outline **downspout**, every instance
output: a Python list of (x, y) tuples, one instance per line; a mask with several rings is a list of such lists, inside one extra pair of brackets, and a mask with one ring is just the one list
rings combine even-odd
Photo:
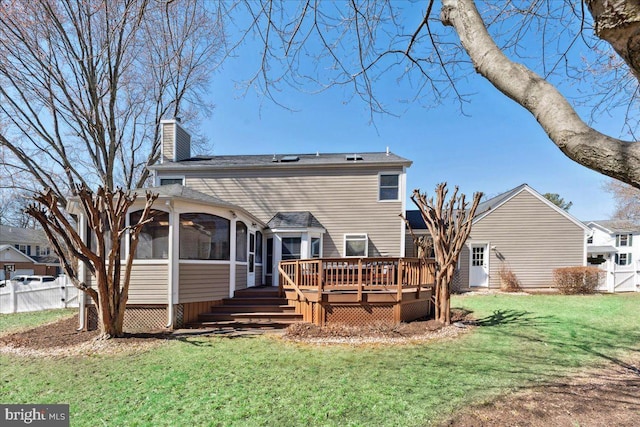
[(169, 211), (169, 234), (168, 238), (169, 242), (168, 249), (168, 287), (167, 285), (168, 309), (167, 311), (168, 315), (167, 323), (165, 327), (169, 329), (173, 328), (174, 322), (174, 304), (175, 300), (173, 290), (175, 281), (174, 280), (174, 248), (175, 226), (176, 222), (175, 217), (175, 213), (171, 201), (167, 200), (165, 203)]

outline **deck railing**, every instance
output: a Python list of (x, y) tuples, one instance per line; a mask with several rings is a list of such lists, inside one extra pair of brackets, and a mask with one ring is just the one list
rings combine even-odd
[(414, 289), (418, 292), (421, 287), (430, 285), (434, 283), (435, 269), (435, 261), (416, 258), (322, 258), (320, 259), (310, 259), (281, 261), (279, 265), (280, 279), (280, 288), (294, 290), (297, 294), (299, 299), (306, 300), (304, 290), (316, 290), (321, 293), (332, 291), (357, 291), (360, 300), (362, 292), (375, 291), (397, 291), (400, 297), (403, 290)]

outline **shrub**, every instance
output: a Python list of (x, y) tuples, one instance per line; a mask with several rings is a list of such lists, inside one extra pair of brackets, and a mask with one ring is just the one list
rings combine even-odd
[(573, 267), (559, 268), (554, 270), (554, 277), (555, 285), (561, 294), (591, 294), (595, 292), (603, 276), (604, 272), (597, 267)]
[(505, 292), (518, 292), (522, 290), (521, 284), (515, 273), (509, 268), (504, 265), (502, 265), (499, 271), (499, 274), (501, 286), (501, 290)]

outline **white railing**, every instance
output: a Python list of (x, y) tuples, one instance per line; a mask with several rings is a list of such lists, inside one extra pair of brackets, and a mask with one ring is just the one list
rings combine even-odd
[(25, 285), (17, 282), (7, 282), (5, 287), (0, 288), (0, 314), (36, 311), (51, 309), (79, 307), (79, 290), (70, 283), (67, 282), (66, 277), (62, 276), (51, 282)]

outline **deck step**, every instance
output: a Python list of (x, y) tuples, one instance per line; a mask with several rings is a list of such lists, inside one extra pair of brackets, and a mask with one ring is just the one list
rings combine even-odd
[(251, 304), (239, 305), (240, 304), (227, 305), (219, 305), (211, 307), (211, 313), (236, 313), (259, 312), (280, 312), (284, 313), (295, 312), (295, 307), (284, 304), (280, 305), (272, 304), (267, 305), (265, 304), (252, 304), (254, 301), (246, 301)]
[(199, 322), (236, 321), (245, 321), (252, 322), (269, 321), (273, 322), (288, 321), (302, 321), (302, 315), (294, 313), (270, 312), (232, 312), (228, 313), (204, 313), (199, 316)]
[(259, 287), (255, 288), (249, 288), (237, 290), (234, 293), (234, 297), (241, 298), (254, 298), (271, 297), (275, 298), (279, 297), (279, 289), (276, 287)]
[(291, 325), (299, 322), (299, 320), (292, 321), (288, 320), (281, 320), (277, 322), (265, 321), (250, 321), (239, 320), (235, 321), (221, 321), (209, 322), (203, 321), (191, 323), (186, 328), (195, 329), (201, 328), (212, 329), (262, 329), (266, 330), (275, 329), (284, 329)]
[(227, 306), (228, 305), (287, 305), (287, 298), (267, 297), (253, 297), (247, 296), (243, 297), (227, 298), (223, 299), (223, 305)]

